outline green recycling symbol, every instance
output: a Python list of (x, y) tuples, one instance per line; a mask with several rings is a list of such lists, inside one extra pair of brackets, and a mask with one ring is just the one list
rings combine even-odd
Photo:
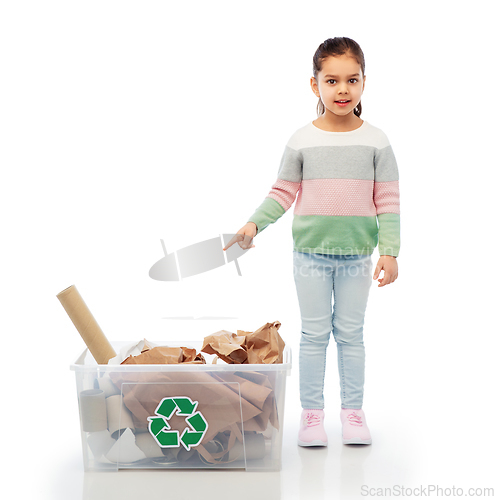
[[(156, 416), (151, 416), (146, 419), (149, 421), (149, 431), (152, 435), (159, 446), (163, 448), (169, 448), (180, 447), (181, 443), (188, 452), (191, 447), (199, 446), (208, 428), (208, 424), (201, 412), (196, 410), (198, 403), (197, 401), (193, 402), (190, 398), (181, 396), (182, 397), (175, 397), (163, 398), (155, 410)], [(179, 431), (171, 429), (168, 421), (176, 411), (176, 416), (186, 416), (185, 420), (189, 426), (185, 428), (179, 438)]]

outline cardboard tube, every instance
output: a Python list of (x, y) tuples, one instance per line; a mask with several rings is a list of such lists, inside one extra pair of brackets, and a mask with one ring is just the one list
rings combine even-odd
[(113, 383), (110, 378), (108, 374), (105, 373), (101, 378), (95, 379), (94, 385), (96, 389), (101, 389), (104, 393), (106, 398), (115, 395), (120, 395), (120, 391)]
[(80, 396), (79, 398), (80, 404), (81, 420), (82, 430), (86, 432), (95, 432), (107, 430), (107, 415), (105, 399), (105, 395), (103, 391), (99, 389), (93, 389), (80, 392)]
[[(204, 447), (209, 454), (217, 454), (225, 451), (225, 447), (223, 443), (219, 440), (215, 439), (205, 444), (204, 443)], [(210, 462), (207, 458), (200, 454), (200, 458), (203, 463), (208, 464), (210, 465), (215, 463), (215, 460), (211, 461)]]
[(121, 395), (115, 395), (106, 399), (106, 405), (108, 421), (108, 429), (113, 439), (118, 438), (126, 428), (134, 430), (134, 426), (131, 413), (123, 403)]
[(58, 294), (57, 297), (66, 311), (82, 338), (98, 364), (107, 364), (109, 359), (115, 357), (116, 354), (79, 293), (74, 284)]

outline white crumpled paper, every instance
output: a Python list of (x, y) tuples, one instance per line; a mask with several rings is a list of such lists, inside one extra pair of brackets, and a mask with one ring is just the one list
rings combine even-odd
[(108, 362), (109, 365), (119, 365), (127, 358), (131, 355), (136, 356), (140, 355), (141, 353), (151, 349), (158, 346), (144, 339), (136, 343), (132, 343), (127, 345), (123, 347), (115, 357), (111, 358)]

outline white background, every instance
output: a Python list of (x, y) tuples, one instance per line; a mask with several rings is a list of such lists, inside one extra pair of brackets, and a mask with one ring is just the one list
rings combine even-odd
[[(18, 492), (35, 498), (162, 498), (166, 483), (177, 498), (190, 498), (184, 489), (192, 479), (198, 498), (247, 495), (242, 484), (266, 484), (260, 498), (349, 498), (363, 488), (401, 486), (494, 487), (487, 471), (493, 471), (493, 189), (493, 42), (487, 2), (285, 1), (31, 1), (18, 0), (0, 6), (1, 312), (3, 395), (2, 468)], [(325, 391), (328, 450), (301, 450), (295, 445), (299, 416), (297, 360), (300, 320), (292, 272), (291, 230), (292, 210), (255, 239), (256, 247), (240, 260), (241, 278), (233, 264), (174, 284), (151, 280), (147, 271), (162, 255), (161, 238), (170, 252), (222, 233), (237, 231), (266, 196), (275, 179), (286, 140), (298, 128), (316, 118), (316, 99), (309, 87), (313, 54), (321, 42), (332, 36), (347, 36), (359, 42), (365, 54), (367, 78), (361, 117), (386, 132), (399, 164), (401, 195), (401, 246), (398, 281), (384, 288), (372, 287), (366, 319), (367, 376), (364, 407), (375, 443), (366, 449), (341, 446), (335, 342), (330, 343)], [(149, 472), (96, 475), (83, 473), (74, 375), (68, 368), (85, 346), (55, 295), (75, 283), (109, 340), (198, 340), (220, 329), (252, 331), (267, 322), (282, 321), (280, 333), (293, 350), (294, 365), (286, 394), (283, 470), (279, 473)], [(225, 319), (170, 320), (170, 316), (213, 317)]]

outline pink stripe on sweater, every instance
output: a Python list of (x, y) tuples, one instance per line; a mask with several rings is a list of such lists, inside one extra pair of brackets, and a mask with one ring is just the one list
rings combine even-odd
[(399, 185), (398, 181), (391, 181), (387, 182), (375, 182), (374, 187), (374, 200), (377, 215), (383, 213), (393, 213), (398, 214), (400, 213), (399, 194)]
[(294, 201), (298, 191), (300, 187), (300, 183), (292, 182), (278, 179), (273, 186), (267, 197), (274, 198), (272, 199), (277, 200), (286, 212), (290, 207)]
[(300, 193), (295, 207), (294, 214), (299, 215), (358, 216), (372, 216), (376, 215), (376, 210), (373, 201), (373, 180), (339, 179), (314, 179), (302, 181)]

